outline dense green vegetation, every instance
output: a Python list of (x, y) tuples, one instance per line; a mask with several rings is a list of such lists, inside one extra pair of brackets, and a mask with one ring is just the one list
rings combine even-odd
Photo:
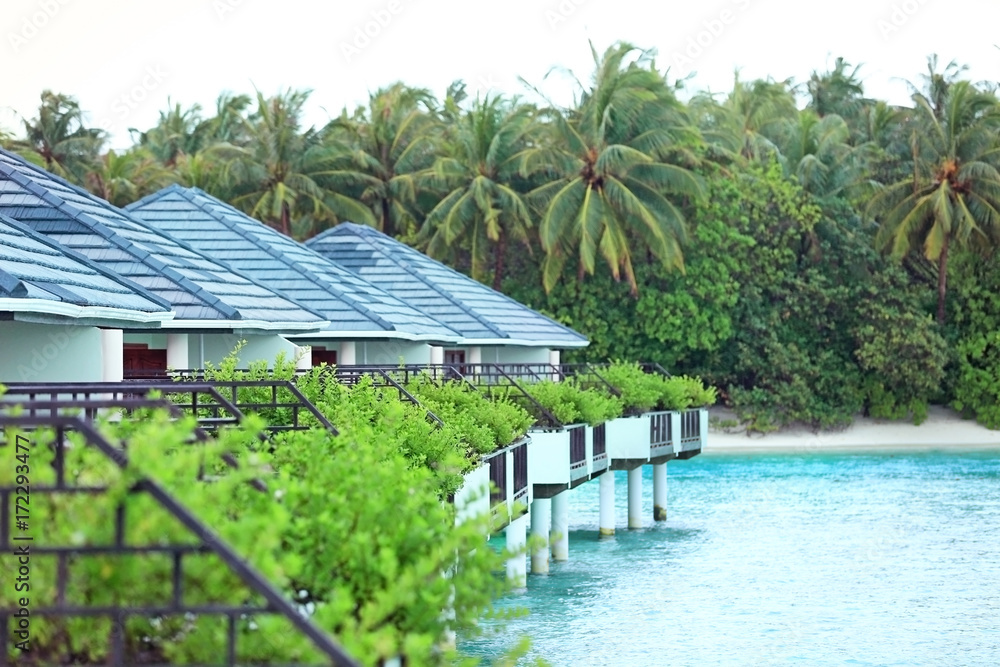
[[(797, 87), (791, 81), (736, 79), (726, 95), (697, 94), (658, 71), (650, 54), (625, 43), (595, 54), (594, 72), (569, 108), (526, 103), (515, 97), (469, 98), (458, 81), (441, 98), (399, 83), (373, 93), (367, 106), (344, 112), (322, 128), (302, 127), (305, 90), (266, 96), (222, 95), (215, 109), (170, 107), (154, 127), (134, 132), (134, 146), (123, 152), (105, 151), (106, 137), (86, 125), (84, 111), (67, 95), (46, 92), (36, 117), (25, 120), (23, 134), (6, 145), (120, 206), (172, 182), (200, 187), (287, 233), (303, 239), (343, 220), (370, 223), (586, 333), (593, 345), (566, 360), (640, 359), (661, 364), (675, 374), (700, 374), (755, 428), (764, 430), (799, 421), (823, 428), (846, 424), (858, 413), (921, 420), (930, 401), (950, 404), (990, 426), (1000, 426), (1000, 354), (997, 347), (1000, 220), (1000, 107), (993, 86), (965, 81), (963, 67), (929, 58), (926, 76), (912, 84), (912, 103), (897, 107), (866, 96), (858, 68), (841, 60)], [(654, 400), (636, 388), (637, 405)]]

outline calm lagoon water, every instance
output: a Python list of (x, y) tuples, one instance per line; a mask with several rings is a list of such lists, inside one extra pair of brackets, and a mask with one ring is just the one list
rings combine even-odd
[[(542, 657), (554, 666), (599, 665), (983, 665), (1000, 666), (1000, 451), (966, 452), (705, 455), (669, 464), (669, 521), (632, 531), (622, 528), (626, 515), (626, 473), (616, 473), (619, 530), (614, 540), (598, 540), (598, 483), (594, 480), (570, 493), (570, 562), (553, 564), (549, 576), (529, 576), (527, 591), (503, 602), (528, 609), (529, 616), (508, 623), (502, 633), (459, 643), (466, 652), (488, 658), (501, 654), (525, 634), (532, 639), (531, 658)], [(644, 509), (651, 515), (652, 473), (646, 468)]]

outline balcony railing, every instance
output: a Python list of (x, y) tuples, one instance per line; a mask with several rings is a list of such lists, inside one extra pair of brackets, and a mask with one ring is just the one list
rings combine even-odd
[(512, 452), (513, 464), (513, 502), (525, 502), (528, 495), (528, 443), (524, 441), (514, 447)]
[(594, 427), (592, 436), (593, 440), (592, 447), (592, 466), (594, 470), (605, 469), (608, 465), (608, 458), (606, 448), (606, 424), (602, 424)]
[(586, 453), (586, 428), (583, 426), (576, 426), (569, 429), (570, 465), (570, 472), (571, 478), (576, 478), (582, 474), (586, 475), (588, 471), (588, 463)]
[[(116, 667), (141, 663), (135, 648), (126, 646), (123, 629), (130, 618), (180, 617), (184, 618), (217, 617), (227, 621), (224, 645), (218, 652), (220, 663), (232, 666), (244, 663), (238, 656), (239, 626), (254, 615), (281, 615), (325, 657), (325, 664), (352, 666), (357, 664), (333, 639), (318, 627), (278, 590), (180, 502), (155, 481), (143, 477), (132, 486), (128, 497), (144, 493), (183, 526), (195, 539), (181, 542), (138, 545), (128, 543), (130, 514), (127, 499), (118, 505), (114, 515), (114, 537), (109, 545), (82, 545), (55, 540), (49, 542), (36, 533), (30, 547), (32, 557), (55, 559), (54, 599), (33, 605), (30, 612), (33, 618), (106, 618), (110, 623), (107, 663)], [(128, 457), (123, 449), (110, 442), (82, 415), (59, 414), (59, 409), (53, 407), (48, 414), (0, 414), (0, 449), (14, 448), (27, 454), (35, 445), (16, 430), (48, 428), (55, 432), (56, 438), (49, 446), (55, 450), (50, 464), (54, 473), (54, 484), (31, 484), (31, 493), (48, 496), (84, 494), (90, 496), (109, 494), (111, 488), (98, 484), (79, 486), (69, 482), (64, 467), (67, 431), (74, 431), (82, 435), (84, 446), (93, 448), (121, 470), (128, 466)], [(89, 559), (119, 558), (123, 561), (146, 557), (160, 562), (165, 556), (170, 556), (173, 570), (172, 585), (163, 602), (134, 604), (112, 602), (93, 605), (84, 600), (70, 600), (72, 569)], [(246, 585), (247, 589), (264, 601), (256, 604), (234, 604), (222, 602), (187, 602), (185, 582), (191, 576), (186, 564), (199, 554), (213, 554)], [(1, 486), (0, 491), (0, 547), (9, 554), (16, 547), (18, 537), (11, 534), (12, 499), (19, 493), (16, 486)], [(7, 665), (11, 622), (18, 610), (11, 607), (0, 607), (0, 665)]]
[(490, 497), (490, 506), (495, 509), (498, 505), (505, 504), (508, 498), (506, 464), (506, 452), (502, 451), (492, 455), (486, 460), (489, 467), (489, 476), (491, 484)]
[(681, 444), (701, 443), (701, 420), (700, 411), (696, 410), (692, 410), (681, 413)]

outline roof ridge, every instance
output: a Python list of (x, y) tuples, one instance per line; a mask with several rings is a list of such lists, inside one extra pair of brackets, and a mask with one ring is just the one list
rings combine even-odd
[[(207, 305), (214, 308), (230, 320), (242, 319), (237, 310), (164, 263), (152, 256), (146, 251), (135, 246), (134, 242), (122, 236), (85, 212), (77, 209), (68, 202), (15, 169), (0, 163), (0, 173), (10, 178), (60, 211), (83, 223), (96, 233), (121, 249), (136, 257), (142, 263), (162, 273), (200, 299)], [(27, 166), (37, 171), (41, 171), (47, 177), (53, 177), (62, 181), (59, 177), (44, 171), (29, 162), (21, 161)], [(63, 184), (77, 190), (77, 187), (63, 180)], [(10, 152), (0, 149), (1, 153), (11, 156)], [(90, 193), (85, 193), (91, 198), (101, 201)]]
[(93, 270), (103, 276), (131, 290), (140, 296), (170, 311), (174, 309), (170, 302), (128, 278), (105, 268), (85, 255), (47, 236), (36, 231), (31, 227), (0, 212), (0, 222), (16, 229), (29, 238), (44, 245), (65, 256)]
[(571, 328), (493, 288), (480, 282), (433, 258), (405, 243), (369, 226), (346, 222), (329, 229), (307, 241), (307, 245), (328, 236), (340, 235), (339, 229), (347, 225), (349, 231), (360, 227), (362, 233), (356, 234), (365, 242), (408, 273), (415, 276), (434, 291), (458, 306), (463, 311), (491, 330), (505, 338), (512, 339), (511, 335), (498, 330), (495, 326), (468, 308), (465, 304), (438, 288), (436, 284), (422, 277), (374, 244), (373, 239), (382, 242), (391, 242), (406, 252), (417, 254), (467, 281), (471, 281), (480, 288), (487, 290), (495, 295), (548, 321), (566, 332), (583, 339), (587, 338)]
[[(474, 319), (489, 330), (501, 338), (510, 338), (509, 334), (499, 329), (492, 323), (483, 319), (479, 314), (471, 310), (466, 304), (443, 291), (435, 284), (430, 282), (423, 276), (414, 270), (407, 264), (399, 261), (384, 251), (373, 242), (376, 240), (381, 241), (383, 237), (398, 243), (408, 249), (413, 250), (410, 246), (396, 240), (381, 232), (370, 227), (363, 226), (375, 234), (365, 233), (357, 235), (367, 244), (398, 266), (404, 271), (429, 287), (442, 297), (456, 305), (460, 310)], [(354, 223), (348, 223), (358, 227), (363, 227)], [(451, 271), (450, 266), (443, 265)], [(329, 231), (333, 231), (338, 227), (335, 227)]]
[[(369, 309), (352, 295), (337, 285), (321, 279), (289, 259), (274, 247), (238, 226), (230, 226), (204, 205), (195, 201), (191, 195), (193, 188), (180, 188), (180, 194), (193, 205), (217, 221), (227, 226), (234, 232), (288, 267), (293, 268), (315, 285), (333, 293), (370, 320), (389, 331), (398, 331), (396, 325)], [(207, 193), (199, 192), (197, 196), (208, 200), (234, 212), (239, 216), (262, 226), (275, 233), (280, 233), (240, 211), (231, 205)], [(316, 256), (316, 258), (338, 269), (337, 265), (313, 250), (298, 244)]]

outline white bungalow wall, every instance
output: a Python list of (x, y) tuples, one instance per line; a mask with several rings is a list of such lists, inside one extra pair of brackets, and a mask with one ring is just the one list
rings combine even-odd
[[(353, 342), (354, 346), (354, 364), (361, 365), (378, 365), (397, 366), (401, 363), (410, 364), (428, 364), (430, 360), (430, 347), (427, 343), (398, 340), (358, 340)], [(338, 360), (344, 359), (343, 342), (331, 340), (304, 338), (295, 338), (294, 342), (300, 345), (307, 345), (321, 347), (328, 351), (336, 351)]]
[(519, 363), (528, 364), (546, 364), (550, 363), (549, 348), (516, 346), (483, 346), (481, 354), (482, 363), (515, 364)]
[(0, 325), (0, 382), (102, 382), (103, 360), (101, 336), (99, 328), (66, 324), (38, 324), (8, 321), (2, 321)]

